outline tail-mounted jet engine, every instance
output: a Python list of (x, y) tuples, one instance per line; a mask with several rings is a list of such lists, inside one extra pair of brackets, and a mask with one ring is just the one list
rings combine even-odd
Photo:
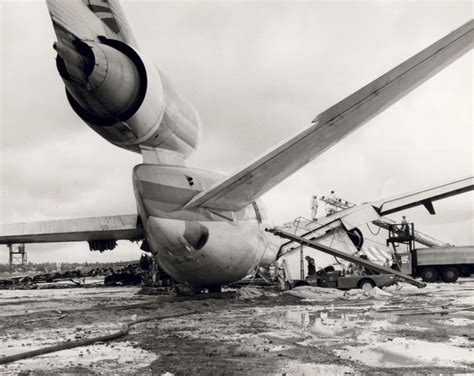
[(200, 132), (200, 122), (196, 110), (176, 93), (165, 77), (150, 63), (131, 47), (120, 41), (100, 37), (98, 42), (77, 40), (67, 43), (55, 43), (54, 47), (57, 52), (57, 68), (65, 84), (68, 100), (75, 112), (93, 129), (110, 142), (126, 149), (139, 152), (141, 146), (155, 147), (175, 151), (187, 157), (197, 146)]

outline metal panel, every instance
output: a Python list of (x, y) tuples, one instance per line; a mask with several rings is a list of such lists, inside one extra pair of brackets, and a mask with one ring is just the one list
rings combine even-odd
[(474, 246), (465, 246), (461, 247), (452, 247), (430, 248), (416, 249), (417, 259), (417, 266), (432, 265), (441, 265), (464, 264), (470, 264), (474, 265)]

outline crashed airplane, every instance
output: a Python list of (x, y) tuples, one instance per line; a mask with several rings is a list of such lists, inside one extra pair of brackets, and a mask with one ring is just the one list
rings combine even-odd
[[(56, 66), (65, 86), (67, 99), (74, 112), (91, 128), (111, 144), (142, 155), (144, 161), (133, 169), (133, 182), (138, 214), (2, 225), (0, 232), (0, 244), (51, 242), (88, 241), (92, 250), (114, 249), (117, 240), (143, 240), (142, 249), (151, 252), (162, 268), (177, 280), (191, 286), (218, 290), (222, 284), (239, 280), (260, 265), (274, 262), (279, 248), (278, 240), (264, 229), (272, 226), (260, 196), (471, 49), (474, 24), (472, 20), (317, 116), (306, 130), (279, 145), (231, 176), (225, 176), (209, 171), (186, 167), (185, 160), (198, 147), (201, 131), (201, 123), (196, 109), (179, 95), (170, 82), (139, 48), (118, 1), (114, 0), (48, 0), (47, 4), (57, 39), (54, 47), (57, 52)], [(450, 196), (449, 192), (435, 194), (416, 202), (405, 196), (387, 203), (396, 210), (422, 204), (429, 208), (433, 200)], [(369, 210), (379, 211), (385, 204), (381, 202)]]

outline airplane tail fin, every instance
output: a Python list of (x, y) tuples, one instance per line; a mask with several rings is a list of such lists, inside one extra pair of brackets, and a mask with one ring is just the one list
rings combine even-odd
[(83, 40), (96, 40), (101, 35), (113, 39), (119, 40), (135, 48), (138, 47), (135, 39), (118, 0), (47, 0), (47, 4), (56, 34), (59, 40), (66, 38), (71, 39), (71, 36)]

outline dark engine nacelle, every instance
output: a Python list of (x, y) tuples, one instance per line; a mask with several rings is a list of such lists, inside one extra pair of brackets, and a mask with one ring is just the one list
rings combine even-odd
[(92, 128), (103, 137), (112, 143), (126, 149), (139, 152), (140, 146), (161, 148), (177, 152), (185, 156), (189, 155), (197, 146), (200, 136), (200, 122), (197, 113), (193, 107), (178, 95), (162, 74), (131, 47), (122, 42), (101, 37), (100, 42), (82, 41), (75, 41), (70, 44), (60, 43), (54, 44), (58, 53), (57, 68), (66, 86), (67, 97), (74, 111)]

